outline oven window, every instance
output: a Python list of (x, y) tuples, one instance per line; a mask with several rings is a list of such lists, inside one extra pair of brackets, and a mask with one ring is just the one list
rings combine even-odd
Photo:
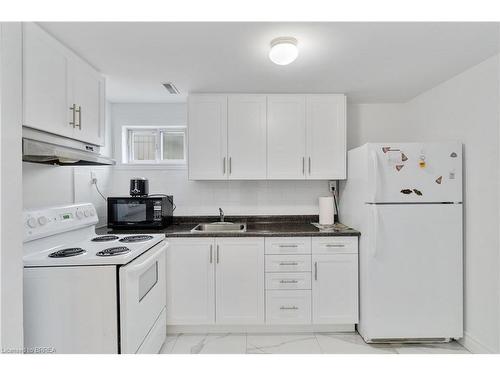
[(147, 269), (139, 278), (139, 302), (143, 301), (142, 300), (156, 284), (158, 281), (158, 262), (155, 262), (152, 266)]
[(124, 203), (118, 202), (116, 204), (116, 213), (117, 221), (122, 222), (142, 222), (146, 221), (147, 215), (147, 207), (145, 203), (133, 202), (128, 202)]

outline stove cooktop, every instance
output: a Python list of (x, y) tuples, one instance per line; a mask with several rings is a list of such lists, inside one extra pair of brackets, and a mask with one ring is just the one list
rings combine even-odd
[(65, 248), (67, 249), (62, 249), (49, 254), (48, 256), (51, 258), (63, 258), (77, 256), (86, 253), (86, 250), (85, 250), (81, 248)]

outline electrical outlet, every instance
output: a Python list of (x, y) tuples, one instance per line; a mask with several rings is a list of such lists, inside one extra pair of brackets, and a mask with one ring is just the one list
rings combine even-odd
[(334, 193), (337, 189), (337, 181), (328, 181), (329, 191), (329, 192)]

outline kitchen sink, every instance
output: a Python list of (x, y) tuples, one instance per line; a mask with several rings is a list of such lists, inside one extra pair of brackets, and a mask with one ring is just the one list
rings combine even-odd
[(193, 233), (213, 233), (218, 232), (216, 233), (227, 232), (238, 232), (236, 233), (246, 232), (246, 223), (218, 222), (214, 222), (212, 223), (199, 224), (190, 231)]

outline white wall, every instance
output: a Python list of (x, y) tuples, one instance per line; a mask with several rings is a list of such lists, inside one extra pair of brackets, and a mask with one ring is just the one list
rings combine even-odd
[[(275, 214), (318, 214), (318, 196), (328, 195), (328, 184), (324, 181), (189, 181), (186, 168), (177, 169), (149, 168), (141, 166), (122, 166), (114, 169), (112, 187), (113, 195), (128, 195), (130, 177), (139, 176), (149, 178), (151, 193), (173, 194), (177, 206), (176, 215), (217, 215), (218, 207), (222, 207), (228, 215), (241, 214), (254, 214), (258, 215)], [(122, 155), (121, 142), (121, 128), (125, 126), (156, 125), (186, 125), (187, 119), (187, 111), (186, 104), (112, 104), (112, 117), (114, 140), (114, 154), (117, 159)]]
[(21, 44), (22, 36), (20, 23), (0, 23), (0, 173), (0, 349), (7, 352), (23, 349), (23, 323), (22, 286), (23, 282), (22, 243), (22, 195), (19, 187), (21, 183), (21, 153), (22, 85), (22, 53)]
[(438, 140), (458, 140), (464, 143), (464, 173), (465, 178), (464, 195), (465, 231), (465, 315), (466, 345), (477, 351), (500, 352), (499, 333), (499, 321), (500, 317), (499, 300), (499, 134), (499, 57), (495, 56), (411, 100), (408, 104), (408, 118), (407, 131), (415, 141)]

